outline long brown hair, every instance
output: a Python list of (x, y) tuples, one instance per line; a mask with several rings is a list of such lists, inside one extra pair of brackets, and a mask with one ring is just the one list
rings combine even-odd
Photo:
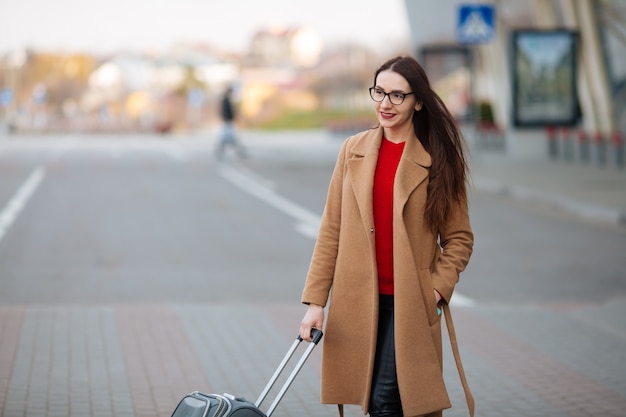
[(432, 231), (437, 232), (444, 223), (451, 209), (453, 201), (465, 203), (467, 199), (466, 184), (468, 173), (468, 166), (464, 152), (465, 143), (455, 120), (440, 97), (432, 90), (427, 75), (422, 67), (414, 58), (405, 56), (398, 56), (387, 61), (375, 72), (374, 82), (375, 86), (378, 74), (383, 71), (390, 70), (399, 74), (407, 80), (418, 101), (422, 103), (421, 111), (415, 111), (412, 118), (415, 135), (432, 157), (432, 166), (429, 172), (429, 182), (427, 190), (427, 200), (425, 210), (425, 220)]

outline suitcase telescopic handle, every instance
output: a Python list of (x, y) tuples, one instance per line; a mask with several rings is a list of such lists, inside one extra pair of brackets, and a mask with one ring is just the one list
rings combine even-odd
[[(311, 343), (317, 345), (322, 338), (324, 333), (320, 330), (316, 328), (312, 328), (311, 331), (311, 335), (312, 339)], [(302, 337), (299, 334), (297, 338), (299, 341), (303, 341)]]
[[(306, 350), (302, 355), (289, 376), (272, 403), (266, 413), (267, 417), (271, 416), (271, 415), (299, 372), (308, 358), (323, 336), (323, 332), (319, 329), (313, 328), (311, 331), (312, 340)], [(287, 353), (262, 392), (255, 403), (255, 407), (259, 407), (273, 386), (291, 358), (299, 345), (303, 340), (299, 334)]]

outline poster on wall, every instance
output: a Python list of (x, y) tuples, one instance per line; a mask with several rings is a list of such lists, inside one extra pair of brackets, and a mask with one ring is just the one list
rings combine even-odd
[(512, 32), (512, 41), (513, 120), (516, 127), (567, 126), (575, 125), (580, 117), (580, 112), (576, 85), (577, 73), (577, 45), (578, 37), (576, 32), (565, 30), (521, 30)]
[(466, 121), (471, 117), (471, 71), (470, 52), (468, 48), (451, 46), (435, 46), (423, 48), (419, 51), (420, 61), (429, 78), (432, 88), (442, 99), (452, 114), (457, 120)]

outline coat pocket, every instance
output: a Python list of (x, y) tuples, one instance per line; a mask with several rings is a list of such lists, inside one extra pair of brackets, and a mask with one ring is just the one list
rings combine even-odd
[(426, 309), (429, 322), (431, 326), (440, 322), (441, 317), (441, 313), (438, 312), (439, 306), (438, 308), (434, 293), (434, 288), (432, 284), (432, 276), (429, 268), (424, 268), (419, 271), (420, 281), (420, 285), (422, 290), (422, 294), (424, 303)]

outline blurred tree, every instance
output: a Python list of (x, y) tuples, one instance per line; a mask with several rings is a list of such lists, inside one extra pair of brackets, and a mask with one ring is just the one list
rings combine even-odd
[(179, 85), (176, 89), (175, 93), (185, 98), (192, 90), (200, 89), (206, 91), (206, 87), (205, 83), (198, 78), (195, 71), (194, 67), (188, 64), (185, 68), (185, 74), (183, 79)]
[(46, 89), (46, 106), (53, 111), (60, 110), (65, 102), (70, 99), (78, 101), (88, 86), (89, 78), (92, 72), (97, 66), (97, 60), (88, 55), (78, 54), (69, 55), (48, 53), (31, 53), (24, 68), (21, 95), (23, 100), (29, 100), (37, 85), (43, 85)]

